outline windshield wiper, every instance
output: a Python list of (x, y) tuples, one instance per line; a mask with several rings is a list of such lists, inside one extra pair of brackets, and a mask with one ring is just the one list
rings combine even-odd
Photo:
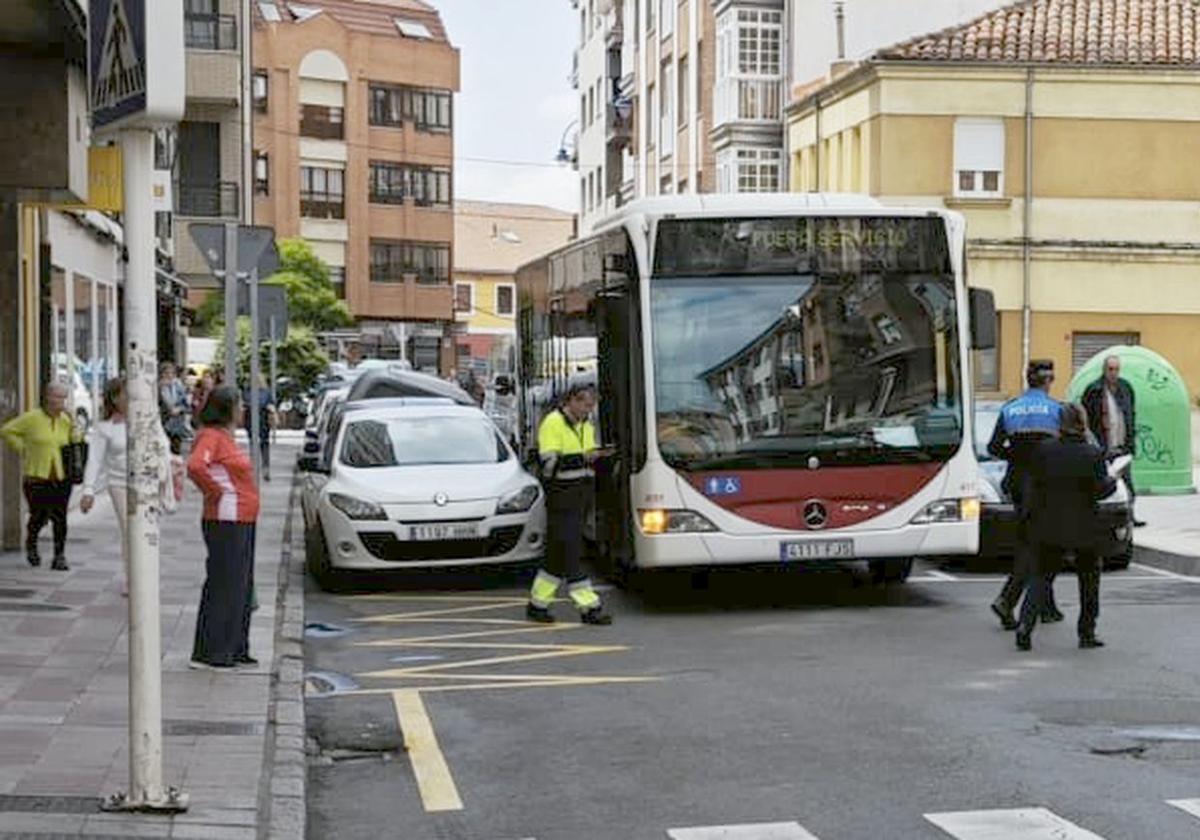
[(779, 454), (756, 453), (734, 453), (706, 458), (689, 459), (689, 458), (680, 459), (680, 466), (691, 471), (708, 471), (734, 469), (784, 468), (802, 464), (804, 459), (811, 455), (811, 452), (788, 452)]

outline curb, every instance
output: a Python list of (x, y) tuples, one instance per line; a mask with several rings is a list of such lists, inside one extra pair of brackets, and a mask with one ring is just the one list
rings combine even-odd
[(1159, 549), (1135, 545), (1133, 560), (1138, 563), (1183, 575), (1194, 576), (1200, 576), (1200, 556), (1178, 554)]
[(293, 527), (297, 516), (298, 482), (293, 478), (289, 499), (281, 549), (276, 610), (275, 645), (268, 716), (265, 771), (261, 785), (258, 840), (302, 840), (306, 834), (306, 797), (307, 759), (305, 751), (304, 668), (303, 634), (304, 624), (304, 574), (303, 551), (293, 544), (303, 529)]

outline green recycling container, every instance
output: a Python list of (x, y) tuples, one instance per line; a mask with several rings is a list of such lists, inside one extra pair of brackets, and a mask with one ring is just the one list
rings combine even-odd
[(1195, 492), (1192, 469), (1190, 401), (1186, 384), (1169, 362), (1157, 353), (1143, 347), (1119, 345), (1110, 348), (1092, 357), (1073, 378), (1067, 391), (1069, 400), (1080, 402), (1087, 387), (1102, 376), (1105, 358), (1115, 355), (1121, 359), (1121, 376), (1131, 384), (1135, 395), (1136, 415), (1136, 449), (1133, 471), (1134, 484), (1138, 493), (1165, 495), (1181, 495)]

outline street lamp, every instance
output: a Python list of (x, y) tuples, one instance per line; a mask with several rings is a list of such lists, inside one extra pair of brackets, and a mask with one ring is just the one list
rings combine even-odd
[(579, 120), (577, 119), (569, 123), (565, 128), (562, 135), (559, 148), (555, 158), (558, 163), (563, 164), (577, 164), (577, 138), (576, 141), (576, 147), (573, 151), (567, 147), (567, 136), (572, 128), (579, 126)]

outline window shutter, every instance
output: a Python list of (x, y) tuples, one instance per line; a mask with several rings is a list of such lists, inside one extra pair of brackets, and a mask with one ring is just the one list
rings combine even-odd
[(1005, 143), (1004, 122), (999, 119), (958, 119), (955, 124), (955, 170), (992, 171), (1004, 171)]

